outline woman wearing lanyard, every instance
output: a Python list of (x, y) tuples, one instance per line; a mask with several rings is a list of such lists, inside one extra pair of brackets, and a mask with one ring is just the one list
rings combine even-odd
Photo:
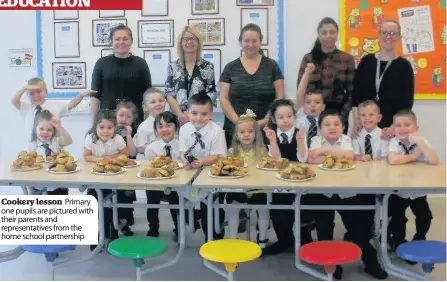
[(397, 55), (395, 50), (398, 43), (401, 39), (401, 30), (400, 25), (397, 21), (391, 20), (385, 20), (380, 27), (379, 32), (380, 45), (381, 49), (378, 53), (364, 56), (359, 64), (355, 75), (353, 97), (352, 104), (355, 123), (355, 134), (361, 128), (359, 118), (357, 107), (361, 102), (368, 100), (375, 100), (378, 104), (381, 110), (382, 118), (379, 127), (383, 129), (382, 134), (382, 138), (390, 138), (394, 136), (394, 131), (392, 127), (393, 117), (397, 112), (403, 109), (411, 109), (414, 101), (414, 76), (412, 67), (409, 61), (404, 58)]
[(203, 42), (199, 30), (190, 26), (186, 26), (180, 35), (177, 44), (177, 51), (179, 59), (168, 65), (168, 76), (165, 85), (165, 95), (168, 103), (171, 109), (178, 117), (181, 124), (186, 124), (189, 120), (186, 112), (188, 109), (188, 99), (192, 96), (198, 94), (205, 94), (209, 95), (214, 104), (216, 100), (216, 93), (214, 69), (213, 64), (201, 58)]

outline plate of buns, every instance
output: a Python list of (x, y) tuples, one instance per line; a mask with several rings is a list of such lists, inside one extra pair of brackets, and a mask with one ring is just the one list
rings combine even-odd
[(121, 166), (114, 164), (112, 164), (110, 160), (102, 160), (95, 164), (95, 166), (91, 169), (91, 173), (99, 175), (115, 175), (123, 173), (127, 170), (126, 169), (121, 167)]
[(137, 176), (139, 178), (149, 180), (161, 180), (173, 178), (175, 175), (174, 168), (170, 167), (168, 166), (170, 165), (166, 165), (160, 168), (156, 168), (148, 166), (138, 173)]
[(76, 160), (68, 151), (62, 150), (64, 151), (57, 152), (53, 152), (50, 156), (46, 157), (44, 161), (51, 164), (56, 162), (59, 164), (64, 164), (68, 162), (77, 162), (77, 158)]
[(138, 166), (140, 164), (138, 161), (131, 159), (130, 159), (125, 155), (121, 154), (117, 156), (109, 159), (107, 160), (109, 164), (119, 166), (119, 167), (130, 168)]
[(352, 160), (348, 160), (344, 157), (338, 158), (336, 158), (330, 155), (328, 155), (323, 163), (323, 164), (318, 165), (318, 169), (319, 168), (323, 170), (334, 171), (344, 171), (351, 170), (355, 168), (354, 162)]
[(165, 156), (158, 156), (156, 157), (150, 161), (149, 161), (147, 166), (153, 168), (161, 168), (166, 166), (174, 170), (183, 168), (184, 166), (183, 162), (172, 160), (171, 157)]
[(232, 179), (244, 177), (248, 174), (248, 169), (244, 161), (236, 158), (227, 157), (225, 158), (219, 158), (216, 164), (213, 165), (210, 169), (208, 176), (215, 178)]
[(285, 169), (290, 163), (288, 159), (284, 158), (280, 158), (277, 160), (270, 156), (267, 156), (262, 158), (260, 162), (256, 165), (256, 168), (263, 170), (274, 171), (278, 171), (282, 169)]
[(43, 168), (43, 165), (39, 163), (35, 163), (38, 156), (37, 152), (34, 151), (30, 152), (25, 151), (21, 151), (18, 156), (16, 160), (12, 164), (11, 168), (16, 171), (29, 171), (41, 169)]
[(284, 181), (293, 182), (302, 182), (311, 180), (315, 178), (316, 174), (312, 169), (311, 167), (299, 164), (290, 164), (288, 167), (282, 170), (278, 173), (276, 174), (276, 178), (277, 178)]
[(74, 162), (69, 162), (63, 165), (55, 163), (54, 163), (48, 167), (47, 171), (50, 173), (55, 174), (68, 174), (77, 172), (81, 170), (81, 168)]

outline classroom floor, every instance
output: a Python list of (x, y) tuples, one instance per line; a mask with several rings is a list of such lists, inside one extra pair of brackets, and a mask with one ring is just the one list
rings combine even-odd
[[(55, 280), (111, 280), (115, 281), (124, 280), (135, 280), (135, 269), (131, 261), (116, 258), (103, 251), (91, 261), (65, 268), (57, 269), (55, 275)], [(187, 234), (187, 247), (183, 256), (177, 265), (157, 272), (144, 275), (142, 280), (200, 280), (223, 281), (224, 279), (203, 266), (202, 261), (198, 253), (198, 249), (204, 239), (203, 234), (200, 230), (193, 234)], [(288, 253), (259, 259), (253, 262), (241, 265), (236, 272), (236, 280), (317, 280), (294, 268), (293, 253)], [(0, 280), (52, 280), (51, 269), (42, 255), (25, 253), (14, 261), (0, 263)], [(446, 241), (446, 197), (431, 197), (429, 201), (434, 217), (428, 238)], [(168, 210), (162, 210), (160, 216), (162, 224), (161, 230), (161, 236), (168, 241), (168, 252), (162, 256), (146, 262), (146, 266), (153, 264), (160, 264), (174, 257), (178, 247), (172, 240), (172, 223)], [(361, 262), (344, 267), (343, 280), (360, 280), (367, 281), (373, 278), (365, 274)], [(135, 212), (137, 224), (132, 229), (143, 236), (147, 231), (145, 211), (140, 209)], [(62, 254), (59, 259), (78, 258), (88, 254), (89, 250), (88, 246), (78, 246), (74, 252)], [(446, 279), (446, 265), (437, 265), (432, 275), (431, 280), (441, 281)], [(336, 238), (340, 239), (345, 232), (338, 216), (335, 233)], [(414, 234), (414, 216), (408, 211), (409, 223), (407, 233)], [(416, 270), (420, 269), (420, 265), (410, 266), (403, 264), (393, 254), (392, 259), (397, 264)], [(269, 231), (271, 243), (276, 240), (273, 230)], [(252, 237), (256, 237), (255, 224), (252, 222)], [(12, 248), (12, 246), (0, 246), (0, 251), (4, 251)], [(388, 280), (397, 280), (389, 276)], [(146, 199), (138, 199), (142, 202)], [(245, 234), (239, 234), (244, 238)]]

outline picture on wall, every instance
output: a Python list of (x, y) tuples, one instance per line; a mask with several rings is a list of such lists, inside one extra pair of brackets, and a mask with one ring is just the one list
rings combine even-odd
[(142, 17), (143, 16), (168, 16), (168, 0), (143, 0), (143, 8), (141, 12)]
[(204, 45), (207, 46), (221, 45), (225, 45), (225, 18), (203, 18), (201, 19), (189, 19), (188, 24), (193, 26), (199, 29), (201, 34), (203, 38)]
[(168, 76), (168, 66), (171, 61), (171, 55), (170, 50), (144, 50), (144, 57), (149, 67), (151, 75), (152, 86), (157, 87), (164, 87), (166, 79)]
[(138, 22), (138, 48), (151, 47), (174, 47), (174, 20), (142, 20)]
[(92, 38), (93, 42), (92, 45), (96, 47), (99, 46), (109, 46), (110, 44), (109, 38), (111, 29), (115, 26), (120, 24), (127, 25), (127, 19), (106, 19), (102, 20), (93, 20), (92, 23)]
[(86, 89), (86, 62), (54, 62), (52, 66), (53, 78), (53, 89)]
[(75, 10), (54, 10), (53, 13), (53, 19), (56, 20), (74, 20), (79, 19), (79, 11)]
[(63, 22), (54, 22), (54, 54), (55, 58), (75, 58), (80, 57), (79, 27), (79, 21), (65, 21)]
[(242, 8), (241, 11), (241, 28), (247, 24), (252, 23), (258, 25), (261, 29), (261, 31), (263, 35), (262, 45), (267, 45), (269, 40), (268, 17), (268, 8)]
[(219, 83), (221, 70), (221, 50), (217, 49), (203, 49), (202, 56), (203, 59), (208, 61), (212, 63), (214, 67), (215, 77), (216, 87), (219, 87)]
[(274, 6), (274, 0), (236, 0), (236, 5), (239, 6)]
[(99, 13), (99, 17), (102, 18), (112, 18), (125, 17), (125, 10), (100, 10)]
[(113, 49), (111, 48), (103, 48), (101, 51), (101, 57), (104, 57), (109, 55), (113, 55)]
[(191, 0), (191, 11), (192, 15), (215, 14), (219, 14), (219, 0)]

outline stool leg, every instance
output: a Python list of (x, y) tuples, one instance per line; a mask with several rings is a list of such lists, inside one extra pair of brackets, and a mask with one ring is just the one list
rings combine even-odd
[(141, 267), (136, 267), (136, 277), (137, 281), (141, 281)]
[(228, 274), (228, 281), (234, 281), (234, 276), (237, 266), (237, 264), (235, 263), (226, 263), (225, 266), (225, 268)]
[(335, 271), (335, 266), (333, 265), (326, 265), (325, 264), (324, 269), (327, 274), (327, 279), (328, 281), (332, 281), (333, 279), (333, 274)]
[(133, 261), (136, 268), (136, 277), (137, 281), (141, 281), (141, 275), (142, 277), (141, 268), (144, 263), (144, 260), (142, 259), (134, 259)]
[(234, 272), (228, 272), (228, 281), (234, 281)]
[(251, 209), (247, 209), (246, 213), (247, 215), (246, 224), (246, 228), (247, 240), (250, 241), (251, 241), (251, 211), (252, 211)]

